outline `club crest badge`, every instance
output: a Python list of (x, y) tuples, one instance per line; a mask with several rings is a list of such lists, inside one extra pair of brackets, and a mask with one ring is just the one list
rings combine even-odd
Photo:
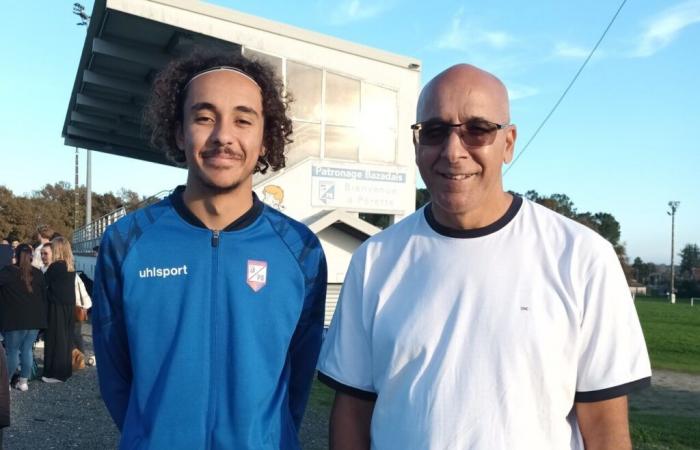
[(266, 283), (267, 273), (267, 261), (248, 260), (247, 265), (247, 283), (253, 291), (257, 292), (264, 287)]

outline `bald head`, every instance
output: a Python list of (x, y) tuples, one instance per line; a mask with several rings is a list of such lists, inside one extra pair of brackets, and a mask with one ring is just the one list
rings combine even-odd
[[(441, 119), (446, 120), (445, 114), (454, 113), (458, 111), (445, 111), (446, 108), (454, 107), (455, 99), (467, 106), (473, 107), (472, 112), (479, 111), (477, 115), (487, 114), (491, 116), (482, 118), (498, 123), (508, 123), (510, 119), (508, 94), (505, 86), (497, 77), (490, 73), (471, 65), (465, 64), (458, 64), (447, 69), (436, 76), (423, 88), (419, 97), (417, 109), (417, 120), (420, 122), (432, 119)], [(469, 111), (460, 111), (459, 116), (470, 115)], [(462, 121), (469, 117), (462, 117)]]

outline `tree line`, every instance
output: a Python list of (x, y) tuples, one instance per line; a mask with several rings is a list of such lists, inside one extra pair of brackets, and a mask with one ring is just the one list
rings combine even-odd
[[(87, 195), (86, 187), (81, 185), (78, 189), (78, 209), (75, 208), (76, 190), (67, 182), (62, 181), (52, 184), (47, 184), (42, 188), (27, 195), (16, 195), (7, 187), (0, 185), (0, 236), (11, 240), (15, 239), (21, 242), (31, 242), (39, 225), (48, 224), (58, 233), (70, 238), (77, 224), (78, 228), (85, 224), (85, 207)], [(128, 209), (133, 209), (146, 199), (132, 191), (123, 189), (116, 193), (110, 192), (103, 194), (92, 193), (91, 197), (92, 205), (92, 218), (96, 219), (123, 205)]]
[[(42, 188), (28, 195), (18, 196), (4, 186), (0, 185), (0, 236), (25, 242), (31, 242), (39, 225), (48, 224), (57, 232), (68, 237), (72, 236), (76, 223), (80, 228), (85, 222), (86, 186), (78, 187), (78, 209), (75, 208), (76, 190), (67, 182), (62, 181), (52, 184), (47, 184)], [(628, 281), (635, 280), (646, 285), (660, 281), (652, 279), (653, 275), (659, 276), (659, 270), (654, 263), (642, 261), (638, 256), (633, 263), (629, 264), (624, 243), (620, 242), (621, 233), (620, 224), (611, 213), (603, 212), (579, 212), (570, 198), (564, 194), (541, 195), (536, 190), (529, 190), (521, 196), (549, 208), (594, 230), (610, 242), (617, 254)], [(148, 199), (130, 190), (123, 189), (115, 193), (111, 192), (103, 194), (92, 193), (92, 218), (96, 219), (122, 206), (129, 210), (136, 209)], [(678, 269), (679, 285), (679, 293), (690, 292), (700, 296), (700, 280), (695, 280), (693, 269), (700, 267), (700, 250), (697, 244), (688, 244), (680, 251), (681, 262)], [(364, 214), (360, 217), (380, 228), (386, 228), (390, 223), (390, 216), (379, 214)], [(426, 189), (416, 189), (416, 210), (430, 201), (430, 195)]]
[[(678, 254), (681, 263), (677, 266), (675, 276), (677, 294), (681, 297), (696, 297), (700, 296), (700, 246), (694, 244), (686, 244)], [(658, 286), (661, 293), (668, 291), (670, 283), (670, 269), (667, 265), (659, 266), (651, 262), (644, 262), (641, 258), (636, 257), (632, 265), (633, 272), (636, 280), (645, 285)]]

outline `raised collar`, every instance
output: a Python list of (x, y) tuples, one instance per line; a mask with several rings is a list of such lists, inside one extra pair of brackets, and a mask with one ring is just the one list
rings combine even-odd
[[(190, 211), (184, 203), (183, 194), (186, 186), (182, 185), (176, 188), (170, 195), (170, 199), (176, 212), (187, 222), (192, 225), (201, 228), (207, 229), (203, 222)], [(259, 200), (255, 192), (252, 192), (253, 202), (251, 208), (233, 222), (220, 231), (231, 231), (243, 229), (253, 223), (259, 217), (263, 210), (264, 206), (263, 202)]]

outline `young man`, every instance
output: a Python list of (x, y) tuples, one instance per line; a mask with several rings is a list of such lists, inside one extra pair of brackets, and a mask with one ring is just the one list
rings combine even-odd
[(298, 449), (298, 434), (321, 342), (326, 282), (326, 262), (319, 241), (307, 227), (264, 205), (252, 191), (253, 172), (284, 167), (283, 151), (291, 130), (279, 84), (270, 68), (231, 54), (195, 55), (171, 63), (157, 78), (146, 117), (153, 130), (152, 141), (188, 170), (186, 186), (178, 187), (168, 199), (133, 213), (108, 229), (100, 245), (94, 290), (93, 328), (101, 391), (108, 409), (122, 433), (120, 448), (174, 449), (249, 448)]
[(353, 256), (336, 314), (325, 341), (319, 362), (320, 379), (337, 389), (331, 420), (331, 448), (338, 449), (504, 449), (584, 449), (630, 449), (626, 395), (630, 389), (650, 383), (650, 366), (639, 322), (618, 260), (610, 244), (589, 229), (536, 204), (503, 191), (501, 167), (512, 159), (517, 130), (510, 122), (507, 90), (496, 77), (472, 66), (459, 65), (442, 72), (426, 86), (420, 96), (414, 133), (417, 165), (433, 202), (365, 243)]
[(37, 230), (35, 237), (38, 243), (34, 249), (32, 265), (43, 272), (45, 272), (48, 265), (45, 261), (41, 252), (43, 248), (48, 248), (50, 252), (50, 245), (48, 245), (52, 237), (55, 233), (51, 227), (47, 225), (41, 225)]
[(41, 244), (40, 252), (41, 266), (38, 268), (44, 273), (45, 273), (52, 261), (52, 257), (51, 246), (45, 244)]

